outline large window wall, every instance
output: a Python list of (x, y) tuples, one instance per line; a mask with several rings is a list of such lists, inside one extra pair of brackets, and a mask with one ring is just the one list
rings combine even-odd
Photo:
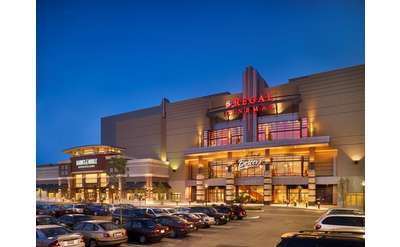
[(235, 127), (233, 128), (228, 128), (217, 130), (210, 130), (204, 131), (204, 135), (203, 137), (204, 141), (204, 145), (205, 147), (210, 146), (218, 146), (232, 144), (238, 144), (242, 143), (243, 129), (242, 127)]
[(289, 139), (299, 139), (303, 137), (308, 137), (308, 123), (307, 118), (301, 118), (303, 119), (295, 120), (278, 122), (274, 122), (258, 124), (258, 141), (274, 140)]
[(226, 177), (227, 161), (223, 160), (219, 160), (221, 161), (213, 161), (209, 163), (209, 178), (224, 178)]
[(272, 164), (271, 168), (272, 176), (308, 176), (308, 165), (309, 161), (308, 157), (304, 156), (296, 155), (275, 155), (273, 156), (272, 157)]

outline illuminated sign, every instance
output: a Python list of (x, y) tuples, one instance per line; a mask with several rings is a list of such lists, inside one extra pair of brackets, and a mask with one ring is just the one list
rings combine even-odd
[(239, 159), (238, 162), (238, 166), (239, 170), (245, 169), (258, 167), (262, 165), (263, 164), (263, 160), (259, 159)]
[(243, 98), (236, 97), (232, 99), (225, 102), (225, 109), (227, 110), (226, 114), (229, 115), (236, 113), (238, 114), (243, 113), (257, 112), (270, 110), (274, 110), (275, 108), (273, 101), (272, 94), (268, 93), (265, 95), (246, 97), (241, 97)]
[(77, 160), (76, 163), (77, 168), (81, 169), (84, 168), (92, 168), (96, 166), (97, 164), (97, 158), (92, 158), (94, 159), (87, 159)]

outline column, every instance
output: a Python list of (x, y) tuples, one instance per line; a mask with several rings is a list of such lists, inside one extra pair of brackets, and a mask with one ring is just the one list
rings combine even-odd
[(100, 192), (98, 187), (96, 190), (96, 202), (99, 203), (100, 203)]
[(264, 205), (268, 205), (272, 203), (272, 174), (270, 168), (271, 162), (270, 153), (269, 149), (265, 149), (265, 153), (264, 155), (265, 159), (264, 166), (265, 164), (264, 177)]
[(59, 177), (58, 182), (58, 190), (56, 198), (61, 199), (62, 191), (61, 187), (62, 185), (61, 179)]
[(311, 206), (315, 205), (316, 201), (316, 188), (315, 169), (315, 148), (310, 148), (309, 153), (309, 157), (308, 176), (308, 204)]
[(332, 203), (333, 205), (337, 205), (337, 185), (333, 185), (332, 199)]
[(72, 199), (72, 195), (71, 191), (72, 187), (71, 189), (72, 185), (72, 179), (73, 178), (69, 177), (67, 179), (68, 186), (67, 191), (67, 199)]
[(106, 191), (106, 201), (109, 203), (111, 203), (110, 190), (107, 186)]
[(196, 202), (204, 202), (205, 200), (205, 195), (204, 180), (205, 178), (203, 174), (197, 174), (196, 179)]
[(121, 175), (118, 175), (118, 195), (120, 202), (122, 198), (122, 179)]
[(227, 171), (226, 180), (225, 199), (226, 203), (230, 204), (233, 202), (234, 198), (234, 188), (235, 190), (234, 179), (233, 166), (234, 164), (232, 158), (232, 153), (230, 152), (228, 152), (228, 158)]

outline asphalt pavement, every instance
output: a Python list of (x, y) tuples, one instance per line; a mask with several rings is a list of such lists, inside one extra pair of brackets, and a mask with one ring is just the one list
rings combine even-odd
[[(145, 246), (158, 247), (219, 247), (254, 247), (258, 246), (269, 247), (274, 247), (279, 243), (280, 237), (283, 233), (293, 231), (312, 229), (314, 221), (321, 215), (322, 211), (296, 208), (286, 208), (265, 206), (263, 210), (252, 211), (248, 211), (248, 217), (243, 220), (232, 221), (225, 225), (217, 226), (213, 226), (208, 229), (201, 229), (192, 233), (185, 237), (176, 239), (165, 238), (159, 243), (146, 244)], [(121, 247), (144, 246), (136, 243), (122, 244)]]

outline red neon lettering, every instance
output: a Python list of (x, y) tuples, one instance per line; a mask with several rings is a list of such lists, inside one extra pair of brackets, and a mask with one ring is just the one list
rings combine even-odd
[(254, 96), (252, 97), (250, 97), (248, 98), (249, 104), (255, 104), (256, 102), (256, 97)]
[(264, 102), (264, 99), (262, 95), (260, 95), (258, 99), (258, 103), (260, 103)]
[(240, 104), (240, 99), (239, 98), (235, 98), (233, 99), (233, 103), (232, 107), (239, 106)]
[(253, 112), (258, 112), (259, 110), (258, 106), (254, 106), (256, 107), (253, 107)]
[(242, 98), (242, 105), (247, 105), (247, 99), (246, 98)]
[(250, 112), (250, 108), (248, 107), (246, 107), (245, 110), (246, 113), (249, 113)]
[(262, 111), (266, 111), (267, 109), (268, 108), (264, 105), (263, 107), (262, 105)]
[(242, 108), (239, 108), (238, 111), (238, 113), (242, 113), (243, 112)]
[(267, 93), (266, 96), (266, 100), (268, 101), (272, 101), (272, 95), (269, 93)]

